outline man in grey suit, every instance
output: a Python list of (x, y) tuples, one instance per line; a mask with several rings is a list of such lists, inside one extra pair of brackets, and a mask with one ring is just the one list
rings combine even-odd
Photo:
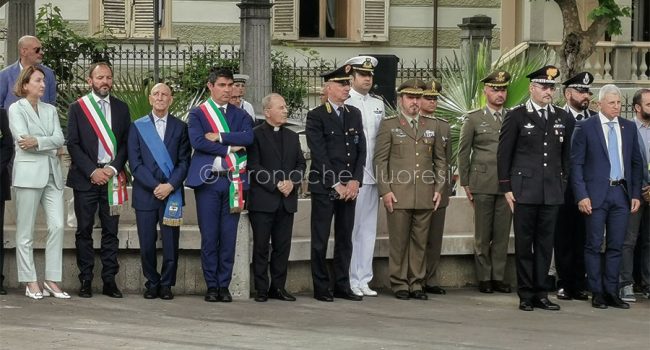
[(56, 79), (53, 70), (42, 64), (44, 53), (40, 40), (33, 36), (22, 36), (18, 42), (18, 46), (19, 60), (0, 71), (0, 108), (8, 109), (10, 105), (19, 99), (13, 92), (14, 85), (17, 78), (24, 67), (31, 66), (37, 66), (43, 70), (45, 77), (45, 91), (40, 101), (54, 105), (56, 102)]
[(461, 130), (458, 159), (460, 182), (474, 208), (475, 228), (475, 264), (480, 293), (493, 293), (494, 290), (505, 293), (511, 293), (511, 287), (503, 282), (504, 278), (512, 213), (502, 191), (500, 192), (497, 171), (497, 151), (502, 120), (505, 113), (504, 107), (510, 75), (507, 71), (495, 71), (482, 80), (485, 85), (483, 90), (488, 104), (483, 108), (470, 112), (467, 116)]

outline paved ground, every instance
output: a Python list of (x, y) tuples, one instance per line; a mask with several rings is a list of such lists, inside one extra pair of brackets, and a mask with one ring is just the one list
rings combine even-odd
[(469, 289), (450, 290), (447, 296), (436, 296), (427, 301), (400, 301), (387, 294), (357, 302), (337, 300), (333, 303), (318, 302), (307, 295), (300, 295), (294, 303), (272, 300), (263, 304), (248, 300), (237, 300), (230, 304), (204, 302), (202, 296), (177, 296), (174, 301), (144, 300), (140, 295), (128, 295), (119, 301), (98, 294), (91, 299), (56, 300), (52, 298), (36, 301), (27, 298), (15, 290), (0, 298), (0, 349), (48, 349), (53, 348), (128, 349), (403, 349), (647, 349), (650, 345), (650, 300), (643, 300), (632, 305), (631, 310), (595, 310), (585, 301), (560, 302), (563, 311), (553, 312), (538, 310), (531, 312), (518, 311), (516, 295), (485, 295)]

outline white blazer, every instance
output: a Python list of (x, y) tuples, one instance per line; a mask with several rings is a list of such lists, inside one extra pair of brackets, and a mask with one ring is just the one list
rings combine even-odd
[[(64, 143), (64, 137), (60, 125), (58, 114), (55, 107), (46, 103), (38, 101), (38, 115), (27, 99), (22, 98), (10, 106), (8, 112), (10, 128), (16, 142), (13, 170), (13, 186), (28, 188), (43, 188), (47, 185), (50, 173), (53, 174), (56, 188), (62, 190), (64, 185), (60, 163), (56, 152)], [(34, 149), (23, 150), (19, 147), (17, 142), (23, 135), (35, 137), (38, 141), (38, 147)]]

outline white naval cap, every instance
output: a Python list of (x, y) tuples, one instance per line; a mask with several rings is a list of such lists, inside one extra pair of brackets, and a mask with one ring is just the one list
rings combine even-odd
[(358, 56), (348, 59), (344, 64), (344, 65), (348, 64), (352, 66), (353, 69), (363, 71), (369, 72), (373, 73), (374, 69), (378, 64), (378, 60), (374, 57), (370, 56)]

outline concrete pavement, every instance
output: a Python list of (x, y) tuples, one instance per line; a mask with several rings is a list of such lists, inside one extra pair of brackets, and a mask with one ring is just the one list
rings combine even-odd
[(562, 310), (558, 312), (543, 311), (523, 312), (518, 310), (516, 294), (481, 294), (473, 289), (451, 289), (446, 296), (433, 296), (427, 301), (401, 301), (384, 292), (378, 298), (366, 298), (361, 303), (337, 299), (332, 303), (319, 302), (307, 295), (299, 295), (294, 303), (270, 300), (266, 303), (257, 303), (252, 300), (237, 300), (232, 303), (206, 303), (200, 295), (177, 296), (173, 301), (145, 300), (140, 295), (130, 294), (119, 300), (97, 295), (90, 299), (74, 298), (70, 300), (44, 299), (36, 302), (24, 296), (17, 290), (10, 290), (10, 295), (0, 296), (0, 349), (162, 349), (459, 349), (646, 349), (650, 344), (650, 300), (640, 300), (629, 310), (593, 310), (589, 302), (561, 301)]

